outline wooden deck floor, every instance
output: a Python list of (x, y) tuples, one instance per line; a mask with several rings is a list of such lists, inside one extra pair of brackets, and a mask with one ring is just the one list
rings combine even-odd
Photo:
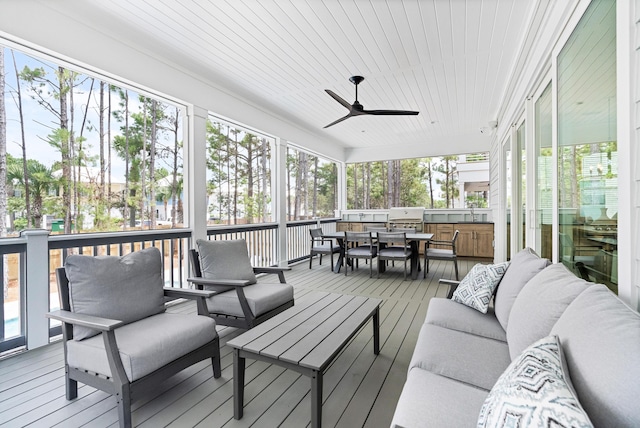
[[(408, 366), (430, 297), (446, 295), (447, 288), (438, 284), (438, 278), (453, 278), (452, 262), (432, 262), (431, 270), (425, 279), (403, 281), (402, 268), (397, 264), (377, 279), (368, 277), (368, 268), (363, 266), (348, 275), (331, 273), (327, 258), (321, 267), (315, 260), (313, 269), (308, 269), (308, 262), (295, 265), (286, 280), (295, 286), (295, 299), (303, 299), (312, 290), (377, 297), (384, 300), (381, 309), (381, 353), (376, 357), (372, 351), (372, 329), (368, 323), (337, 358), (325, 374), (323, 397), (323, 427), (388, 427), (404, 382)], [(244, 418), (238, 421), (233, 419), (232, 352), (225, 342), (243, 332), (232, 328), (218, 327), (221, 340), (222, 378), (213, 379), (210, 362), (201, 362), (168, 379), (153, 393), (139, 399), (133, 403), (133, 424), (140, 427), (306, 427), (310, 421), (310, 380), (294, 372), (261, 362), (247, 360)], [(64, 397), (63, 345), (59, 342), (0, 361), (0, 427), (78, 427), (82, 426), (99, 427), (118, 426), (118, 417), (114, 398), (105, 393), (79, 383), (79, 397), (71, 402)], [(189, 302), (170, 306), (171, 311), (195, 312), (195, 305)], [(477, 261), (459, 261), (461, 279)]]

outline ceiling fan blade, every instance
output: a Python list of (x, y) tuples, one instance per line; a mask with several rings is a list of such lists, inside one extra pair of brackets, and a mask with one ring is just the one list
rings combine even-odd
[(353, 116), (351, 112), (350, 113), (343, 117), (323, 127), (326, 128), (327, 128), (341, 122), (350, 117)]
[(332, 91), (328, 89), (324, 90), (333, 98), (341, 104), (346, 108), (350, 110), (351, 110), (351, 104)]
[(378, 115), (417, 115), (420, 113), (417, 111), (395, 110), (363, 110), (362, 112), (363, 114)]

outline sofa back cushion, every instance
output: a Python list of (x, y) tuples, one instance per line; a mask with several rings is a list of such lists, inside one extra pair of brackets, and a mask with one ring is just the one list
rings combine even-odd
[(547, 267), (550, 263), (547, 259), (540, 258), (533, 249), (527, 247), (519, 252), (511, 259), (511, 263), (503, 277), (496, 291), (494, 304), (496, 317), (505, 331), (507, 330), (509, 316), (513, 305), (518, 295), (526, 283), (541, 271)]
[(506, 331), (510, 354), (512, 359), (516, 358), (522, 351), (534, 342), (547, 336), (568, 305), (581, 293), (594, 284), (583, 280), (577, 277), (562, 264), (555, 264), (546, 268), (539, 273), (526, 284), (518, 295), (513, 305), (509, 318), (508, 326)]
[(230, 240), (216, 240), (212, 241), (208, 240), (198, 239), (196, 242), (198, 249), (202, 275), (203, 278), (211, 279), (244, 280), (250, 281), (251, 284), (255, 284), (257, 280), (249, 259), (247, 248), (247, 244), (244, 239)]
[(553, 328), (551, 333), (558, 335), (562, 344), (573, 385), (580, 401), (595, 426), (610, 427), (640, 427), (640, 406), (637, 401), (640, 396), (640, 314), (629, 308), (603, 285), (594, 285), (578, 296), (566, 309)]
[[(70, 307), (73, 312), (117, 320), (130, 323), (165, 311), (162, 272), (161, 254), (157, 248), (151, 247), (121, 257), (113, 256), (101, 256), (71, 255), (65, 260), (65, 270), (69, 283), (69, 291)], [(74, 340), (81, 340), (98, 334), (97, 330), (79, 326), (73, 326)]]

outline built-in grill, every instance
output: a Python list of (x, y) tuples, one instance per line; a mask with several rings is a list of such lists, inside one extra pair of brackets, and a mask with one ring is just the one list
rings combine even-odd
[(397, 207), (389, 209), (387, 227), (391, 230), (394, 228), (415, 228), (418, 232), (422, 232), (424, 228), (424, 207)]

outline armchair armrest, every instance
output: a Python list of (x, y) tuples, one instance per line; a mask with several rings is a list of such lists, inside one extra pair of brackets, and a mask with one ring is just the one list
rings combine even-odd
[(123, 321), (104, 318), (85, 314), (81, 314), (63, 310), (58, 310), (45, 314), (47, 318), (54, 319), (66, 323), (85, 327), (101, 331), (112, 331), (125, 324)]
[(165, 296), (170, 297), (190, 299), (206, 298), (211, 297), (216, 294), (216, 292), (207, 290), (188, 289), (171, 287), (164, 287), (164, 292)]
[(273, 274), (277, 274), (279, 278), (280, 283), (286, 283), (285, 276), (284, 278), (284, 273), (285, 271), (289, 271), (292, 269), (289, 267), (254, 267), (253, 269), (256, 274), (262, 273)]
[(187, 278), (187, 282), (193, 283), (197, 285), (214, 285), (218, 286), (239, 287), (250, 285), (250, 281), (246, 280), (217, 279), (210, 279), (198, 277)]
[(443, 279), (439, 279), (439, 284), (445, 284), (449, 286), (449, 289), (447, 295), (447, 299), (451, 299), (455, 291), (460, 283), (460, 281), (451, 280)]
[(425, 242), (429, 245), (435, 244), (433, 245), (445, 245), (452, 246), (452, 242), (449, 240), (450, 241), (436, 240), (430, 240)]

